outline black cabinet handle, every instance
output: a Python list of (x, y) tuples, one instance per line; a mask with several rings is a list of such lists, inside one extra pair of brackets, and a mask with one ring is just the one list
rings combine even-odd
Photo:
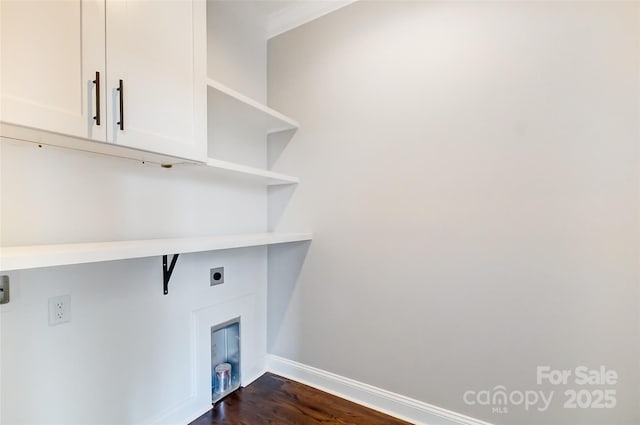
[(96, 71), (95, 76), (95, 80), (93, 80), (94, 85), (95, 83), (96, 89), (96, 93), (95, 97), (96, 101), (96, 115), (92, 118), (96, 121), (96, 125), (100, 126), (100, 118), (101, 114), (100, 107), (101, 104), (100, 99), (100, 73)]
[(119, 125), (120, 130), (124, 131), (124, 96), (123, 81), (121, 78), (119, 81), (119, 86), (117, 89), (119, 92), (119, 105), (120, 121), (117, 122), (117, 125)]

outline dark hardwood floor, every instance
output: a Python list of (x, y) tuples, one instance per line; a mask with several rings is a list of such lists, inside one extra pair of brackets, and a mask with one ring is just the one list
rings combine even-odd
[(250, 385), (235, 392), (221, 401), (211, 410), (194, 421), (190, 425), (229, 424), (236, 425), (300, 425), (329, 424), (352, 425), (407, 425), (408, 423), (332, 395), (273, 374), (266, 373)]

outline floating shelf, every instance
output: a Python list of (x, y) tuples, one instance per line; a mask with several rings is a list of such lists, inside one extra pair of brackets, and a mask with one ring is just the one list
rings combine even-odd
[(186, 165), (199, 167), (219, 173), (229, 175), (262, 184), (271, 185), (298, 184), (300, 180), (296, 177), (249, 166), (212, 158), (208, 158), (205, 162), (192, 161), (169, 156), (151, 153), (116, 145), (52, 133), (40, 130), (31, 129), (4, 123), (0, 123), (0, 131), (3, 138), (18, 143), (26, 143), (34, 146), (43, 145), (88, 152), (149, 163), (158, 164)]
[(240, 93), (212, 79), (208, 79), (207, 84), (209, 88), (209, 105), (212, 101), (216, 111), (221, 111), (224, 115), (223, 120), (241, 123), (251, 122), (260, 124), (266, 134), (295, 129), (299, 128), (298, 122), (263, 104)]
[(256, 234), (242, 234), (205, 237), (139, 240), (106, 242), (24, 246), (0, 247), (0, 271), (6, 271), (107, 261), (149, 257), (180, 253), (178, 254), (268, 245), (312, 240), (312, 233), (260, 233)]
[(0, 135), (4, 138), (16, 142), (50, 146), (86, 152), (149, 163), (174, 165), (187, 163), (192, 164), (201, 164), (205, 159), (188, 159), (155, 153), (110, 143), (97, 141), (90, 139), (60, 134), (3, 122), (0, 122)]
[(295, 184), (299, 183), (299, 178), (270, 171), (226, 161), (210, 158), (205, 164), (214, 171), (227, 174), (240, 175), (254, 181), (269, 185), (276, 185)]

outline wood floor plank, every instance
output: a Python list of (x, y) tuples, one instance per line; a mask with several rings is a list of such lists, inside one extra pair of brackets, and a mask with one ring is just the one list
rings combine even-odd
[(211, 410), (194, 421), (189, 425), (216, 425), (220, 424), (239, 425), (366, 425), (407, 425), (408, 423), (305, 385), (270, 373), (266, 373), (250, 385), (235, 392), (220, 402)]

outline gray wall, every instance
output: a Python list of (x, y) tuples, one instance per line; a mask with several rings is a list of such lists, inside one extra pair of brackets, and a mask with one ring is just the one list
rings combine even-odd
[[(269, 42), (269, 105), (300, 120), (301, 129), (281, 154), (271, 154), (276, 169), (302, 178), (298, 191), (270, 190), (270, 226), (278, 231), (312, 227), (315, 236), (303, 266), (292, 274), (286, 264), (300, 264), (300, 254), (282, 247), (278, 256), (270, 255), (269, 349), (272, 353), (449, 409), (499, 424), (640, 424), (639, 323), (639, 224), (638, 157), (640, 106), (640, 3), (559, 3), (375, 2), (361, 1), (275, 38)], [(550, 410), (540, 413), (512, 405), (507, 414), (494, 414), (489, 406), (465, 405), (462, 394), (469, 390), (490, 390), (500, 384), (511, 390), (555, 390)], [(536, 367), (545, 365), (560, 369), (606, 366), (619, 374), (617, 385), (594, 387), (536, 385)], [(610, 409), (563, 409), (564, 390), (610, 388), (617, 390), (617, 407)]]

